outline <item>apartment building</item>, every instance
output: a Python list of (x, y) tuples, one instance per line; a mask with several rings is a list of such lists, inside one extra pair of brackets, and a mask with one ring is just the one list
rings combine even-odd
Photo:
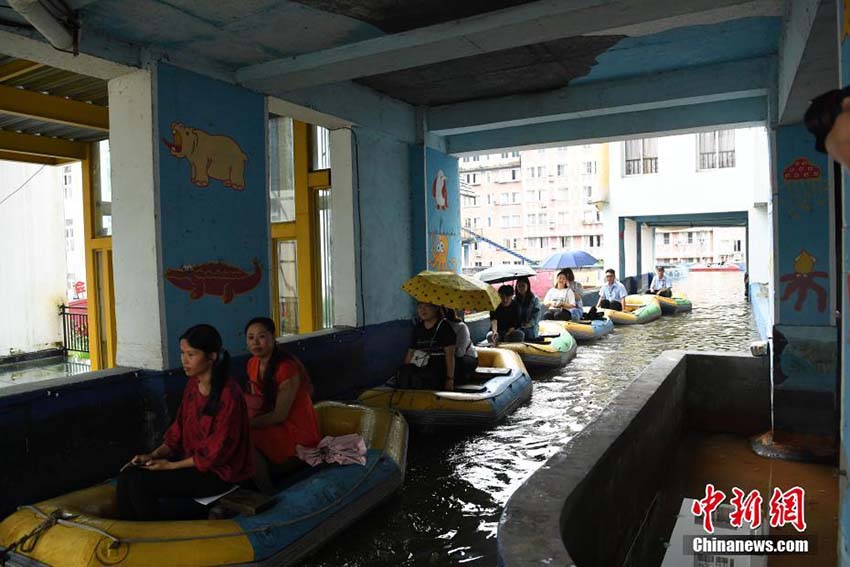
[(601, 254), (603, 244), (601, 216), (598, 209), (587, 200), (607, 182), (608, 166), (607, 145), (601, 145), (537, 149), (462, 157), (460, 162), (463, 238), (463, 266), (470, 270), (500, 264), (520, 264), (527, 261), (537, 262), (559, 249), (583, 249), (595, 254)]

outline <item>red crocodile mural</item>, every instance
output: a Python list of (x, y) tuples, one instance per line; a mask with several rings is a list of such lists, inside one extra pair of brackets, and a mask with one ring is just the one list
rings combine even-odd
[(257, 258), (253, 260), (254, 271), (250, 273), (232, 265), (221, 262), (209, 262), (194, 266), (185, 266), (181, 268), (171, 268), (166, 271), (165, 277), (168, 282), (180, 289), (190, 292), (190, 298), (194, 300), (198, 299), (205, 295), (220, 296), (225, 304), (230, 303), (235, 296), (249, 292), (258, 285), (262, 277), (261, 267)]

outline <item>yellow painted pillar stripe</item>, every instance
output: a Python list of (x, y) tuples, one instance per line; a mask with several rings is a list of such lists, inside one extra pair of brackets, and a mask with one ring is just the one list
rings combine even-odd
[(94, 232), (93, 215), (94, 207), (93, 166), (92, 162), (93, 154), (92, 147), (88, 145), (85, 158), (82, 162), (83, 210), (84, 224), (86, 276), (88, 331), (90, 358), (92, 370), (98, 370), (105, 367), (102, 360), (99, 337), (98, 305), (96, 273), (95, 252), (92, 246)]
[(316, 268), (314, 260), (315, 218), (315, 203), (311, 196), (308, 185), (309, 156), (307, 124), (293, 120), (293, 134), (295, 198), (296, 219), (295, 223), (297, 258), (299, 308), (299, 332), (304, 333), (311, 332), (317, 329), (317, 316), (318, 312), (316, 288)]

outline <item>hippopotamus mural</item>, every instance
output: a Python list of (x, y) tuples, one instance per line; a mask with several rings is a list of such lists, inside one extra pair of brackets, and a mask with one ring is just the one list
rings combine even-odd
[(165, 277), (168, 282), (180, 289), (190, 292), (190, 298), (194, 300), (206, 295), (220, 296), (225, 304), (230, 303), (234, 296), (245, 293), (255, 288), (260, 282), (262, 276), (260, 262), (255, 258), (253, 262), (254, 271), (250, 273), (239, 268), (222, 262), (210, 262), (195, 266), (185, 266), (181, 268), (171, 268), (166, 271)]
[(173, 143), (163, 138), (163, 142), (169, 149), (172, 156), (187, 159), (191, 166), (191, 182), (199, 187), (208, 187), (210, 178), (220, 180), (225, 187), (236, 190), (243, 190), (245, 186), (245, 166), (247, 156), (233, 139), (227, 136), (210, 134), (202, 130), (186, 126), (179, 122), (172, 122), (171, 127)]

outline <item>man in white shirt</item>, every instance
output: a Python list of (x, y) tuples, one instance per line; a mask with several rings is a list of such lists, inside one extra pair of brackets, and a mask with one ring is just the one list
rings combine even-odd
[(670, 278), (666, 276), (664, 267), (660, 266), (656, 268), (656, 273), (651, 282), (647, 293), (655, 295), (656, 294), (663, 297), (672, 297), (672, 284)]
[(624, 285), (620, 282), (616, 280), (614, 269), (608, 269), (605, 273), (605, 277), (606, 283), (599, 289), (599, 299), (597, 304), (597, 308), (611, 309), (619, 311), (623, 311), (623, 302), (628, 293)]

